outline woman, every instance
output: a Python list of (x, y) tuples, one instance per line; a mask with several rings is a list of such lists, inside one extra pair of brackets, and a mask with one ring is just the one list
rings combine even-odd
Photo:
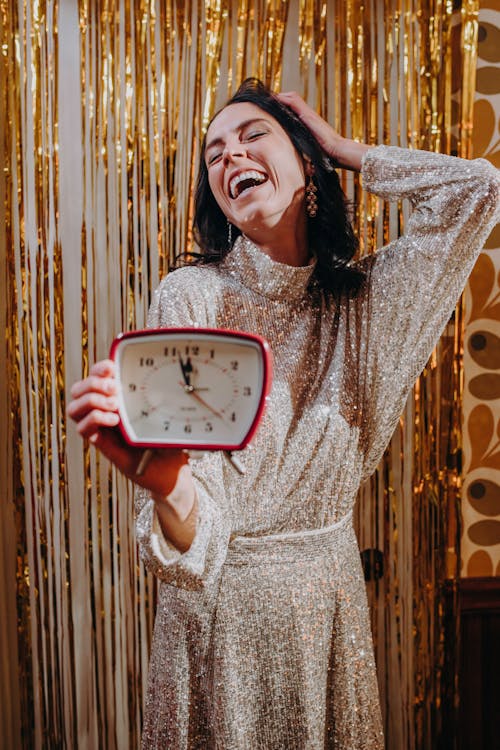
[[(384, 747), (364, 584), (351, 517), (359, 484), (374, 470), (391, 436), (411, 386), (422, 369), (461, 292), (474, 261), (494, 221), (499, 189), (497, 173), (486, 161), (469, 162), (447, 156), (382, 147), (372, 148), (340, 137), (295, 94), (271, 95), (259, 82), (247, 81), (211, 122), (204, 142), (197, 193), (195, 232), (207, 262), (170, 273), (155, 294), (148, 323), (154, 326), (197, 325), (254, 331), (266, 337), (273, 349), (275, 374), (268, 409), (250, 450), (243, 452), (246, 474), (239, 477), (220, 452), (191, 463), (182, 451), (156, 451), (145, 468), (139, 451), (125, 447), (118, 434), (113, 365), (108, 360), (94, 365), (90, 376), (73, 387), (69, 413), (78, 423), (78, 429), (140, 487), (137, 496), (137, 533), (144, 559), (160, 580), (143, 742), (145, 748), (204, 748), (280, 750), (327, 748), (359, 750)], [(403, 238), (352, 265), (355, 246), (334, 166), (361, 171), (365, 188), (389, 200), (408, 198), (414, 207)]]

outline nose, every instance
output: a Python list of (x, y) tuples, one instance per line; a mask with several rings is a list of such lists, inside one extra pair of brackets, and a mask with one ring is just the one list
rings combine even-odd
[(234, 161), (235, 158), (244, 157), (246, 156), (246, 149), (244, 145), (239, 141), (234, 142), (228, 142), (225, 146), (223, 152), (223, 162), (225, 166)]

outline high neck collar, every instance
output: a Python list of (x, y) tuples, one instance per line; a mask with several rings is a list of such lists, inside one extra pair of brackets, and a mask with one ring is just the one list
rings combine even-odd
[(309, 265), (297, 267), (274, 261), (245, 236), (241, 235), (237, 238), (231, 251), (222, 262), (222, 268), (235, 277), (245, 286), (269, 298), (284, 301), (295, 301), (304, 296), (315, 268), (316, 260), (312, 261)]

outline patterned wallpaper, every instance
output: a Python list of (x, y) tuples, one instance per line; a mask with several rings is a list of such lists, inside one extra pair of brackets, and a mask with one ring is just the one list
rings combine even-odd
[[(463, 529), (462, 550), (462, 576), (500, 576), (500, 223), (491, 234), (471, 276), (466, 292), (466, 323), (464, 345), (464, 475), (462, 498)], [(477, 77), (474, 111), (473, 144), (474, 156), (486, 158), (500, 168), (500, 0), (487, 0), (481, 3), (479, 22)]]

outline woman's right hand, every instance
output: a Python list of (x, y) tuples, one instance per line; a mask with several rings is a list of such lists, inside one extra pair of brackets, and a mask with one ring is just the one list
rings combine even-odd
[(196, 495), (187, 454), (179, 449), (155, 449), (144, 470), (138, 477), (137, 472), (145, 450), (128, 445), (118, 429), (119, 420), (117, 395), (118, 387), (115, 375), (115, 363), (111, 360), (102, 360), (92, 366), (88, 377), (74, 384), (71, 390), (72, 398), (66, 412), (76, 422), (79, 435), (87, 439), (127, 477), (139, 485), (149, 490), (155, 499), (164, 532), (180, 548), (185, 545), (182, 538), (179, 543), (178, 531), (172, 525), (183, 524), (190, 517), (192, 522)]

